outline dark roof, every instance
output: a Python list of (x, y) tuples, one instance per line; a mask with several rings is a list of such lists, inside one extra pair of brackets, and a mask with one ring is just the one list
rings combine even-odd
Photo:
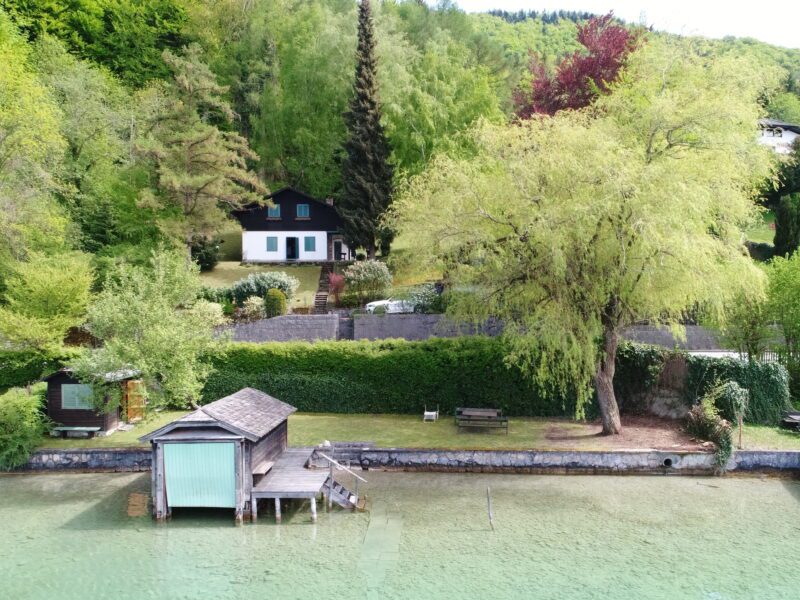
[[(237, 219), (245, 231), (323, 231), (334, 232), (339, 230), (342, 226), (342, 219), (334, 207), (324, 201), (315, 198), (303, 192), (290, 187), (286, 187), (274, 192), (266, 197), (281, 207), (281, 216), (277, 218), (268, 218), (268, 207), (264, 205), (253, 204), (238, 210), (233, 211), (232, 215)], [(296, 208), (297, 204), (310, 204), (310, 217), (306, 219), (296, 219)]]
[(208, 427), (220, 427), (254, 442), (264, 437), (271, 431), (295, 412), (296, 408), (256, 389), (244, 388), (230, 395), (215, 401), (196, 410), (159, 429), (139, 438), (142, 442), (159, 438), (177, 428), (197, 428), (207, 430)]
[(800, 134), (800, 124), (795, 124), (772, 119), (762, 119), (759, 121), (759, 125), (765, 128), (778, 128), (794, 132), (795, 133)]

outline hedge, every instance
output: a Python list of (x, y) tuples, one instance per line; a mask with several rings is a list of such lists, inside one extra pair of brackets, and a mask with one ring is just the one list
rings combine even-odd
[(56, 371), (76, 355), (76, 351), (66, 349), (61, 352), (52, 354), (29, 351), (0, 351), (0, 391), (15, 387), (22, 387), (39, 380), (44, 376)]
[(498, 407), (510, 416), (572, 416), (575, 410), (574, 399), (545, 399), (519, 370), (504, 365), (504, 347), (498, 338), (464, 337), (453, 339), (436, 339), (420, 342), (398, 340), (318, 342), (313, 344), (298, 342), (259, 344), (231, 344), (225, 354), (214, 359), (215, 371), (206, 383), (203, 395), (203, 402), (213, 401), (244, 387), (258, 388), (307, 412), (420, 414), (426, 404), (430, 410), (437, 406), (443, 414), (452, 414), (457, 406)]
[[(260, 389), (307, 412), (419, 414), (423, 407), (438, 407), (442, 414), (452, 414), (457, 406), (501, 407), (508, 416), (573, 416), (575, 412), (575, 394), (547, 397), (517, 369), (505, 366), (505, 349), (501, 338), (469, 336), (452, 339), (432, 339), (420, 342), (399, 340), (318, 342), (313, 344), (298, 342), (259, 344), (230, 344), (225, 352), (213, 358), (214, 371), (205, 385), (202, 402), (209, 402), (248, 386)], [(685, 389), (686, 411), (718, 380), (733, 380), (751, 392), (749, 422), (774, 423), (789, 403), (788, 378), (784, 368), (776, 364), (750, 364), (737, 360), (687, 356), (688, 374)], [(657, 392), (660, 371), (666, 359), (674, 353), (660, 348), (624, 343), (619, 348), (614, 388), (623, 411), (627, 400)], [(589, 417), (596, 415), (596, 402), (586, 408)]]
[[(750, 393), (748, 409), (744, 419), (748, 422), (775, 425), (779, 423), (785, 410), (791, 410), (789, 386), (789, 377), (786, 368), (777, 363), (755, 363), (729, 358), (713, 358), (694, 356), (688, 356), (687, 360), (688, 372), (685, 390), (688, 401), (693, 402), (705, 395), (717, 382), (734, 381)], [(717, 406), (724, 418), (732, 422), (736, 420), (730, 406)]]

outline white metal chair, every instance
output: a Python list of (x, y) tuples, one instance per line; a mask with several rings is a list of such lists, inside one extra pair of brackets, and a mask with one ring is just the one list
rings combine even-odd
[(427, 411), (427, 406), (424, 407), (423, 416), (423, 421), (437, 421), (439, 416), (439, 410), (438, 405), (436, 411)]

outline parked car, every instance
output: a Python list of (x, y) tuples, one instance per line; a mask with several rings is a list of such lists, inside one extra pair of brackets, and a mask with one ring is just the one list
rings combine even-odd
[(415, 310), (415, 304), (408, 300), (389, 298), (387, 299), (374, 301), (366, 304), (365, 309), (366, 313), (371, 314), (375, 312), (379, 307), (383, 307), (386, 314), (394, 314), (413, 313)]

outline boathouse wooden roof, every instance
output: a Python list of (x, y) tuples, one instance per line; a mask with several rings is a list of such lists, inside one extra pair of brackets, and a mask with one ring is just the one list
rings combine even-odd
[(284, 421), (298, 409), (256, 389), (244, 388), (230, 395), (203, 406), (173, 422), (140, 438), (141, 441), (150, 441), (164, 437), (177, 429), (195, 428), (207, 430), (216, 427), (221, 428), (254, 442), (264, 437)]

